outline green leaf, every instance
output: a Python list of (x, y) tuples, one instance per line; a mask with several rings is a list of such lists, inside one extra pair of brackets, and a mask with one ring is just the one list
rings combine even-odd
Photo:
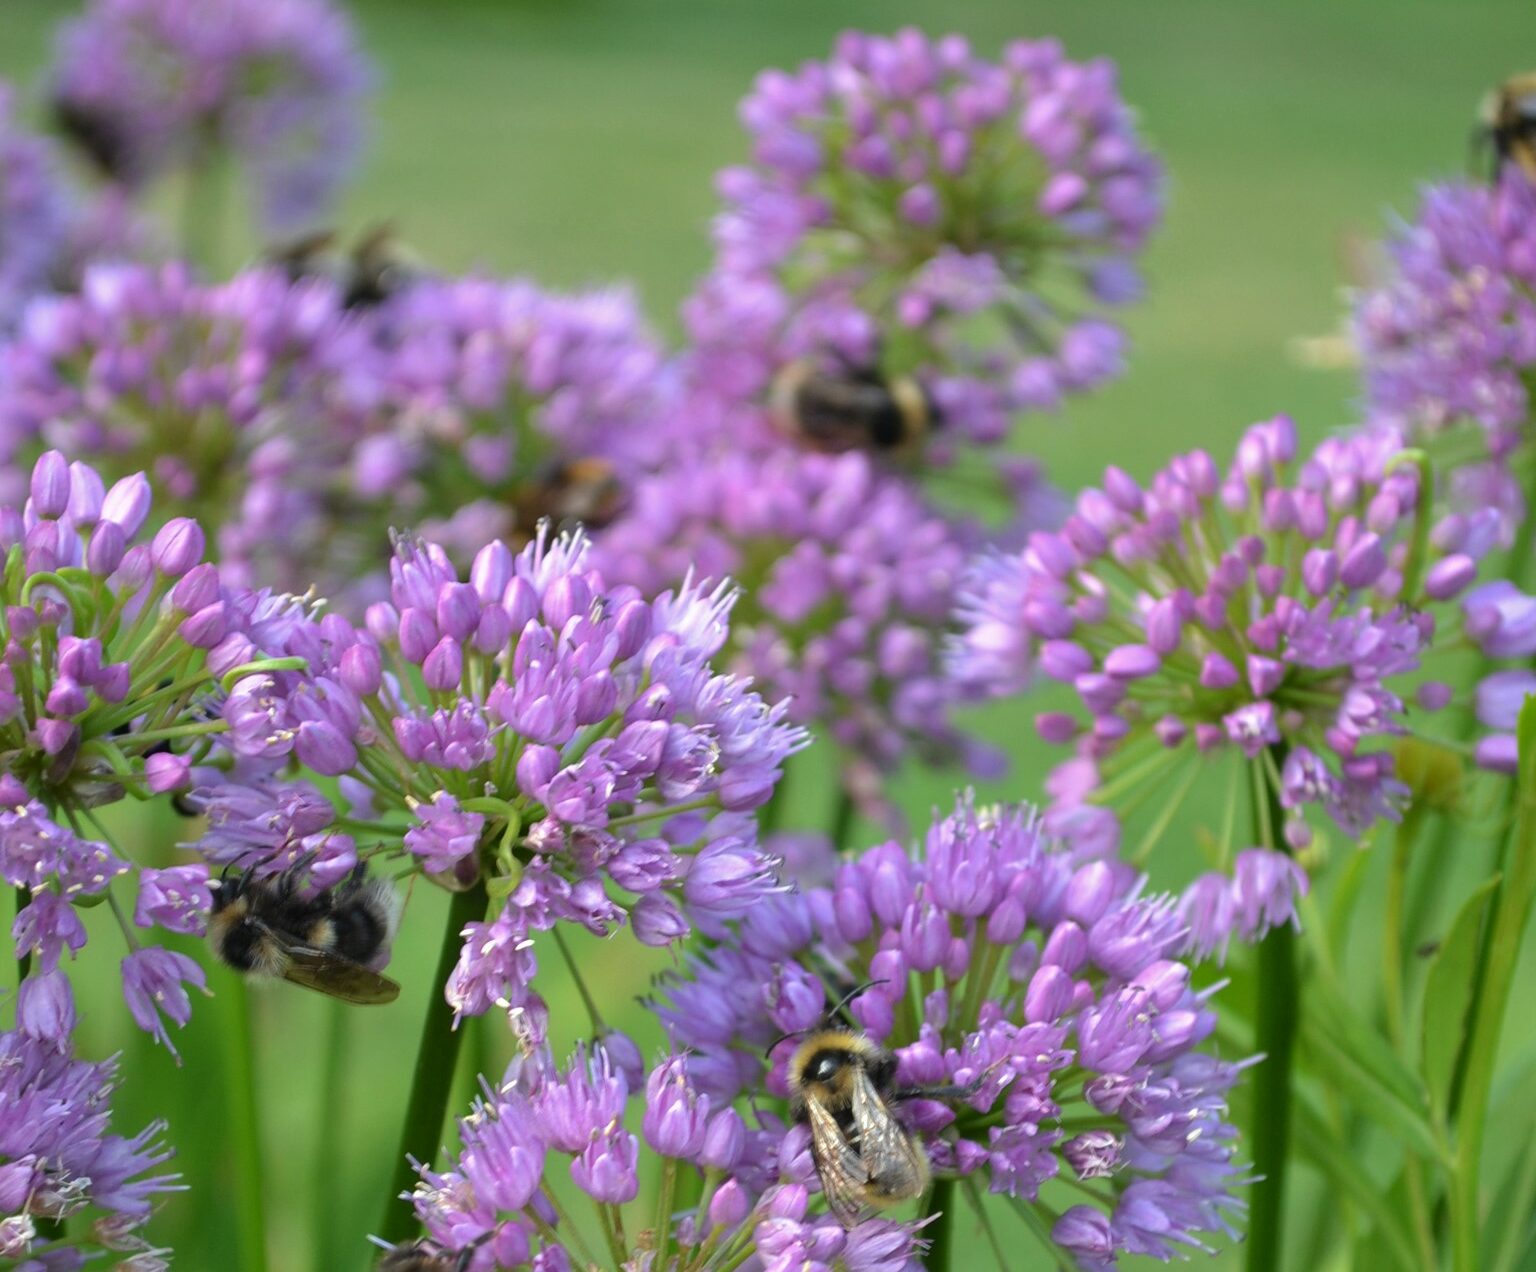
[(1362, 1020), (1344, 998), (1315, 977), (1307, 986), (1302, 1026), (1302, 1040), (1309, 1069), (1344, 1095), (1365, 1115), (1399, 1139), (1407, 1150), (1433, 1161), (1444, 1162), (1446, 1153), (1427, 1117), (1427, 1100), (1422, 1085), (1379, 1032)]
[(1316, 1166), (1341, 1197), (1352, 1202), (1371, 1220), (1373, 1248), (1378, 1255), (1388, 1257), (1395, 1266), (1412, 1270), (1416, 1265), (1410, 1235), (1402, 1221), (1407, 1207), (1396, 1208), (1389, 1204), (1384, 1190), (1362, 1170), (1358, 1149), (1341, 1141), (1305, 1098), (1294, 1103), (1297, 1146), (1301, 1153)]
[(1522, 707), (1517, 725), (1518, 763), (1518, 777), (1522, 805), (1536, 804), (1536, 695), (1528, 695)]
[(1450, 1093), (1459, 1055), (1467, 1035), (1467, 1017), (1473, 998), (1481, 948), (1481, 936), (1491, 895), (1500, 883), (1497, 874), (1478, 887), (1463, 904), (1430, 964), (1424, 991), (1422, 1022), (1422, 1056), (1420, 1070), (1428, 1093), (1432, 1118), (1437, 1126), (1445, 1127)]

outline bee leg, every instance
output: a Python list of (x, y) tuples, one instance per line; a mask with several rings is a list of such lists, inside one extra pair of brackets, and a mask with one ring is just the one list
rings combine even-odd
[(922, 1086), (898, 1089), (890, 1093), (889, 1099), (893, 1101), (916, 1099), (930, 1099), (934, 1100), (963, 1099), (975, 1094), (985, 1082), (986, 1073), (968, 1083)]

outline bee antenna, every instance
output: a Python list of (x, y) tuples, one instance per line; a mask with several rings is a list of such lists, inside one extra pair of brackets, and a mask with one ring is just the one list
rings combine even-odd
[(872, 987), (888, 983), (886, 978), (878, 978), (869, 980), (854, 987), (832, 1006), (826, 1014), (826, 1018), (830, 1020), (839, 1013), (849, 1004), (851, 1000)]
[(805, 1030), (799, 1030), (782, 1034), (773, 1041), (764, 1051), (764, 1058), (767, 1059), (775, 1048), (782, 1042), (799, 1036), (805, 1032)]

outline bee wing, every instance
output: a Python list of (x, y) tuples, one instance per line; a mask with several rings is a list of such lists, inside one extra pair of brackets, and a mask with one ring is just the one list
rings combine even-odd
[(812, 1154), (827, 1202), (834, 1215), (849, 1229), (855, 1226), (869, 1213), (864, 1197), (868, 1181), (868, 1173), (859, 1154), (848, 1141), (834, 1116), (815, 1098), (806, 1101), (811, 1136)]
[(397, 983), (358, 963), (333, 953), (301, 945), (285, 946), (287, 962), (283, 972), (284, 978), (291, 982), (349, 1003), (363, 1005), (384, 1004), (398, 998), (399, 987)]
[(852, 1108), (859, 1155), (866, 1169), (874, 1204), (889, 1204), (920, 1195), (927, 1186), (928, 1170), (925, 1156), (913, 1137), (899, 1124), (887, 1104), (875, 1090), (866, 1072), (861, 1068), (854, 1078)]

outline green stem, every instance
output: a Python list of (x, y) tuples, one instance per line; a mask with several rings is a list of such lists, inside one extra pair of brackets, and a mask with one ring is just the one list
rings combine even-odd
[(470, 890), (452, 895), (437, 967), (431, 982), (427, 1011), (420, 1037), (410, 1094), (379, 1232), (382, 1239), (396, 1244), (410, 1237), (415, 1229), (415, 1213), (401, 1198), (411, 1191), (418, 1177), (409, 1159), (427, 1163), (437, 1155), (463, 1034), (453, 1028), (453, 1013), (442, 991), (458, 960), (462, 944), (461, 931), (467, 923), (484, 918), (488, 900), (483, 880)]
[(835, 851), (842, 853), (847, 849), (855, 818), (855, 808), (852, 796), (843, 786), (839, 785), (832, 818), (828, 832)]
[(932, 1219), (922, 1230), (922, 1235), (928, 1242), (928, 1250), (923, 1265), (932, 1272), (946, 1272), (951, 1266), (954, 1250), (955, 1179), (947, 1177), (935, 1179), (928, 1201), (927, 1213)]
[(1508, 871), (1496, 891), (1493, 915), (1485, 944), (1483, 973), (1472, 1005), (1464, 1055), (1466, 1063), (1456, 1124), (1457, 1145), (1450, 1203), (1454, 1272), (1473, 1272), (1479, 1265), (1480, 1177), (1482, 1151), (1499, 1043), (1511, 991), (1515, 982), (1520, 949), (1536, 892), (1536, 754), (1532, 754), (1529, 718), (1536, 709), (1527, 704), (1520, 721), (1519, 813), (1509, 847)]
[(760, 838), (764, 838), (777, 830), (781, 822), (786, 802), (785, 794), (788, 778), (787, 771), (780, 779), (766, 804), (762, 806), (758, 813), (759, 833)]
[(1404, 912), (1407, 876), (1411, 865), (1412, 849), (1422, 822), (1422, 809), (1416, 802), (1405, 812), (1396, 832), (1391, 867), (1388, 876), (1383, 927), (1383, 965), (1382, 972), (1386, 1019), (1389, 1037), (1399, 1052), (1404, 1053), (1405, 1027), (1404, 950), (1406, 937)]
[(183, 256), (210, 276), (218, 270), (221, 248), (225, 174), (221, 155), (215, 143), (206, 139), (188, 165), (185, 175), (184, 203), (182, 210), (181, 243)]
[[(17, 959), (17, 987), (30, 975), (31, 963), (31, 955), (29, 951)], [(29, 889), (23, 886), (18, 886), (15, 890), (15, 914), (18, 915), (30, 903), (31, 895)]]
[(253, 1047), (252, 1017), (248, 986), (240, 976), (229, 975), (218, 995), (227, 1014), (221, 1034), (227, 1106), (225, 1128), (235, 1167), (235, 1229), (240, 1268), (245, 1272), (265, 1272), (267, 1265), (265, 1210), (263, 1192), (263, 1169)]
[(348, 1261), (341, 1248), (341, 1228), (335, 1221), (336, 1189), (345, 1176), (340, 1146), (346, 1126), (345, 1101), (347, 1090), (347, 1025), (349, 1008), (336, 1000), (327, 1005), (329, 1016), (325, 1035), (317, 1125), (332, 1127), (332, 1133), (322, 1135), (315, 1155), (312, 1194), (314, 1206), (310, 1222), (316, 1269), (342, 1268)]
[[(1249, 1272), (1276, 1272), (1281, 1266), (1285, 1182), (1289, 1155), (1291, 1087), (1295, 1037), (1299, 1027), (1299, 998), (1295, 930), (1289, 923), (1276, 926), (1257, 944), (1257, 1013), (1255, 1045), (1265, 1058), (1257, 1067), (1252, 1085), (1253, 1098), (1252, 1135), (1254, 1173), (1259, 1179), (1251, 1193), (1246, 1265)], [(1287, 851), (1277, 832), (1285, 817), (1275, 785), (1261, 778), (1255, 801), (1255, 824), (1259, 842), (1276, 851)], [(1276, 746), (1273, 756), (1275, 771), (1283, 771), (1284, 753)]]

